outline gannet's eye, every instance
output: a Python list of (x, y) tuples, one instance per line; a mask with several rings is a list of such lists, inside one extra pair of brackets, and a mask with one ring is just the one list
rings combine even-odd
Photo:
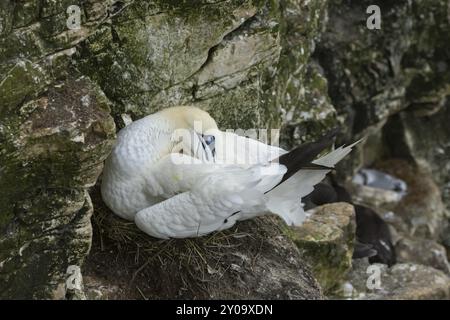
[(203, 138), (206, 144), (208, 145), (212, 144), (215, 140), (215, 137), (212, 135), (203, 135)]

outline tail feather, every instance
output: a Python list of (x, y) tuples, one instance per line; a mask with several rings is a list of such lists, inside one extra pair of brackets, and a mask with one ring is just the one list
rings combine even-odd
[[(334, 168), (335, 164), (351, 152), (352, 148), (361, 141), (358, 141), (346, 147), (342, 146), (327, 154), (318, 159), (314, 160), (323, 150), (331, 146), (338, 130), (334, 129), (324, 136), (319, 141), (302, 145), (272, 161), (273, 162), (278, 162), (287, 168), (286, 172), (279, 183), (264, 193), (266, 210), (271, 212), (279, 216), (289, 225), (293, 225), (298, 226), (302, 224), (306, 217), (301, 199), (313, 191), (315, 185), (322, 181), (329, 172)], [(238, 217), (240, 210), (228, 217)]]
[(348, 146), (342, 146), (316, 160), (312, 161), (312, 163), (318, 165), (332, 168), (341, 160), (351, 152), (353, 147), (361, 141), (362, 140), (359, 140), (354, 143)]
[[(324, 169), (316, 168), (301, 168), (284, 181), (266, 193), (266, 200), (267, 208), (272, 212), (280, 216), (289, 225), (301, 225), (306, 217), (301, 202), (299, 205), (299, 200), (313, 191), (315, 185), (322, 181), (325, 177), (337, 163), (350, 153), (352, 149), (359, 141), (358, 141), (346, 147), (342, 146), (316, 160), (312, 161), (312, 163), (320, 166), (324, 166)], [(291, 166), (292, 169), (297, 166)]]
[(308, 167), (311, 168), (318, 165), (322, 166), (322, 164), (313, 162), (313, 161), (323, 150), (332, 146), (334, 139), (338, 132), (338, 129), (335, 128), (329, 132), (324, 136), (315, 142), (306, 143), (294, 149), (289, 152), (282, 155), (278, 158), (273, 160), (272, 162), (278, 162), (280, 165), (284, 165), (287, 169), (287, 170), (282, 179), (274, 188), (281, 184), (292, 176), (301, 169)]

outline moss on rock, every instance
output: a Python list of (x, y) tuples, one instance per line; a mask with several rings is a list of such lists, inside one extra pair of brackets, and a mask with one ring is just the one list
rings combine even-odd
[(55, 83), (37, 98), (31, 99), (22, 105), (20, 109), (7, 112), (3, 109), (0, 137), (2, 144), (0, 159), (2, 174), (0, 181), (0, 236), (0, 266), (2, 271), (0, 275), (0, 298), (64, 298), (63, 286), (66, 269), (69, 265), (80, 265), (89, 250), (91, 242), (90, 216), (92, 212), (92, 205), (86, 188), (94, 184), (101, 170), (103, 161), (110, 151), (115, 131), (106, 98), (88, 79), (78, 78)]
[(334, 203), (315, 208), (311, 217), (307, 219), (301, 227), (291, 228), (287, 231), (291, 238), (300, 250), (306, 257), (310, 264), (314, 274), (325, 293), (329, 294), (343, 282), (347, 273), (351, 268), (352, 263), (353, 245), (356, 227), (354, 210), (352, 205), (345, 203)]

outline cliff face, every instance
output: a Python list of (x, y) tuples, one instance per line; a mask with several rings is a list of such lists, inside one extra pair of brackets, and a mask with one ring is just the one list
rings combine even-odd
[[(363, 22), (361, 14), (370, 5), (370, 1), (334, 1), (329, 3), (329, 21), (315, 52), (314, 56), (322, 66), (328, 82), (330, 98), (339, 114), (343, 114), (346, 120), (346, 128), (349, 136), (380, 132), (379, 128), (388, 120), (396, 125), (390, 125), (383, 129), (385, 136), (383, 150), (387, 154), (403, 157), (409, 155), (419, 163), (421, 158), (431, 160), (432, 153), (440, 152), (448, 155), (448, 130), (434, 130), (433, 119), (448, 119), (447, 108), (450, 89), (449, 51), (448, 34), (450, 28), (449, 1), (407, 1), (381, 1), (382, 25), (380, 30), (369, 30)], [(414, 122), (431, 134), (421, 135), (425, 145), (419, 147), (412, 136), (406, 141), (404, 135), (408, 127), (414, 126)], [(443, 169), (440, 173), (435, 175), (441, 181), (447, 175)], [(363, 162), (374, 161), (369, 156)], [(434, 167), (434, 161), (428, 161), (430, 167)]]
[[(320, 64), (328, 81), (328, 93), (339, 116), (344, 120), (347, 138), (368, 136), (357, 154), (346, 164), (347, 170), (341, 171), (346, 174), (362, 165), (371, 166), (386, 158), (404, 158), (416, 165), (418, 181), (410, 180), (411, 184), (420, 184), (420, 175), (430, 174), (440, 188), (433, 203), (425, 209), (418, 209), (420, 201), (427, 202), (427, 193), (434, 188), (428, 188), (415, 198), (413, 208), (405, 210), (422, 212), (403, 214), (413, 228), (426, 228), (431, 230), (418, 232), (425, 236), (449, 242), (449, 234), (446, 228), (448, 218), (450, 170), (450, 132), (447, 124), (449, 120), (450, 68), (450, 51), (448, 39), (450, 28), (450, 4), (446, 1), (381, 1), (382, 25), (380, 30), (369, 30), (361, 19), (361, 13), (370, 5), (371, 1), (333, 1), (328, 6), (329, 20), (313, 56)], [(441, 196), (447, 209), (442, 208)], [(411, 220), (422, 220), (418, 225)], [(424, 180), (423, 185), (429, 185)]]
[[(371, 137), (342, 168), (343, 175), (348, 175), (361, 165), (370, 165), (384, 155), (408, 158), (432, 173), (448, 203), (450, 141), (448, 97), (450, 91), (449, 2), (444, 0), (379, 2), (382, 13), (382, 30), (368, 30), (365, 21), (370, 1), (292, 0), (273, 1), (269, 0), (183, 1), (94, 0), (76, 1), (80, 9), (80, 27), (71, 29), (73, 12), (66, 13), (74, 1), (60, 0), (5, 0), (0, 6), (0, 298), (51, 298), (64, 296), (65, 273), (69, 265), (81, 265), (90, 248), (92, 204), (87, 190), (95, 184), (113, 142), (116, 130), (122, 127), (125, 115), (136, 119), (168, 106), (183, 104), (195, 105), (209, 111), (223, 129), (282, 128), (282, 144), (289, 146), (313, 139), (337, 123), (345, 128), (341, 140), (355, 139), (369, 133)], [(307, 282), (311, 289), (311, 298), (321, 296), (313, 281)], [(304, 269), (305, 278), (309, 278), (309, 270)], [(442, 212), (438, 221), (446, 220)]]

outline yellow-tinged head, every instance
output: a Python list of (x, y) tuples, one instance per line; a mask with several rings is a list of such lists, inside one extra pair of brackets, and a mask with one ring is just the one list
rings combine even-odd
[(164, 109), (158, 112), (162, 116), (170, 120), (174, 127), (174, 129), (184, 129), (193, 130), (199, 134), (203, 134), (209, 131), (217, 129), (217, 125), (215, 121), (207, 112), (196, 107), (188, 106), (177, 106)]

